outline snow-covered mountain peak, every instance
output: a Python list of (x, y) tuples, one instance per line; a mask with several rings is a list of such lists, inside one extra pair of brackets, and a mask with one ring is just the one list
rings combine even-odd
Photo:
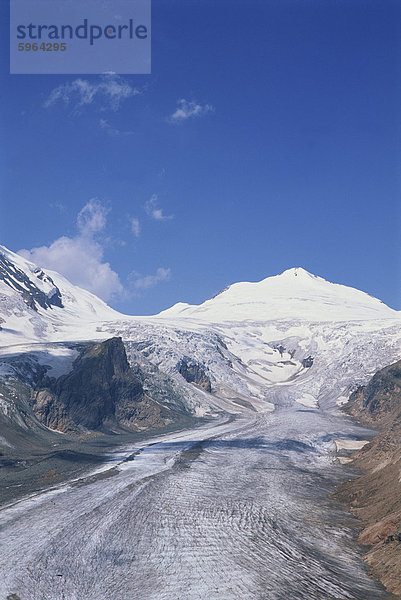
[(309, 272), (303, 268), (301, 267), (294, 267), (285, 270), (278, 276), (285, 277), (306, 277), (317, 278), (317, 276)]
[(258, 282), (242, 282), (231, 285), (212, 298), (199, 305), (178, 304), (159, 314), (158, 317), (200, 319), (211, 323), (248, 320), (257, 321), (269, 321), (279, 319), (318, 321), (343, 321), (373, 319), (396, 318), (401, 314), (391, 309), (379, 300), (357, 289), (329, 282), (322, 278), (311, 273), (300, 267), (289, 269), (278, 275), (266, 278)]

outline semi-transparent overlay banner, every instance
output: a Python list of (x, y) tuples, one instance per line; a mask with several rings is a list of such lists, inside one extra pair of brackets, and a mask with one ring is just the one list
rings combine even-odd
[(149, 74), (151, 70), (151, 0), (10, 0), (10, 74), (96, 74), (111, 73), (126, 74)]

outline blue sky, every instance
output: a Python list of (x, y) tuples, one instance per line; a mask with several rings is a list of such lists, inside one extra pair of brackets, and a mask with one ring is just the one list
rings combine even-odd
[(0, 123), (3, 142), (1, 148), (1, 243), (15, 251), (23, 250), (44, 266), (56, 268), (78, 283), (98, 293), (117, 309), (133, 314), (153, 314), (181, 300), (198, 304), (232, 282), (258, 280), (298, 265), (327, 279), (362, 289), (401, 310), (400, 253), (400, 115), (401, 3), (393, 0), (297, 0), (229, 1), (152, 0), (152, 74), (106, 78), (95, 76), (37, 76), (9, 75), (7, 1), (1, 0), (1, 60)]

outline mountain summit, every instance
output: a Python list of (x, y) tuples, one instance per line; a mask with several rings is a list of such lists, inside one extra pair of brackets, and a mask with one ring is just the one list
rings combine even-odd
[(379, 300), (357, 289), (329, 282), (322, 278), (312, 274), (300, 267), (289, 269), (276, 276), (269, 277), (259, 282), (242, 282), (231, 285), (212, 298), (199, 305), (180, 303), (163, 312), (159, 316), (173, 318), (200, 319), (208, 322), (237, 321), (249, 320), (256, 321), (268, 321), (278, 319), (298, 319), (310, 321), (340, 321), (396, 318), (400, 313), (390, 308)]

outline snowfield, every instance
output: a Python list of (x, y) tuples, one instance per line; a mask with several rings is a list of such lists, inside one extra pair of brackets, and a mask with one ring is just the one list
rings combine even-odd
[[(335, 461), (337, 451), (359, 447), (371, 435), (338, 412), (355, 386), (366, 383), (374, 372), (401, 357), (401, 314), (361, 291), (328, 282), (297, 267), (258, 283), (237, 283), (197, 307), (181, 303), (153, 317), (130, 317), (115, 312), (90, 293), (75, 287), (56, 273), (47, 273), (61, 294), (63, 306), (28, 308), (18, 290), (0, 280), (0, 374), (23, 368), (14, 358), (23, 356), (28, 377), (31, 363), (48, 365), (49, 374), (69, 372), (76, 354), (72, 343), (122, 336), (130, 361), (156, 367), (185, 389), (188, 410), (209, 418), (199, 429), (165, 435), (114, 453), (104, 471), (0, 509), (2, 548), (0, 556), (0, 597), (15, 593), (23, 600), (110, 600), (118, 598), (141, 600), (325, 600), (344, 599), (372, 600), (388, 597), (367, 575), (355, 543), (350, 515), (328, 498), (336, 483), (351, 475)], [(185, 359), (198, 366), (211, 388), (211, 393), (186, 381), (177, 367)], [(6, 258), (34, 283), (36, 266), (0, 247)], [(6, 414), (7, 402), (1, 402), (0, 409)]]

